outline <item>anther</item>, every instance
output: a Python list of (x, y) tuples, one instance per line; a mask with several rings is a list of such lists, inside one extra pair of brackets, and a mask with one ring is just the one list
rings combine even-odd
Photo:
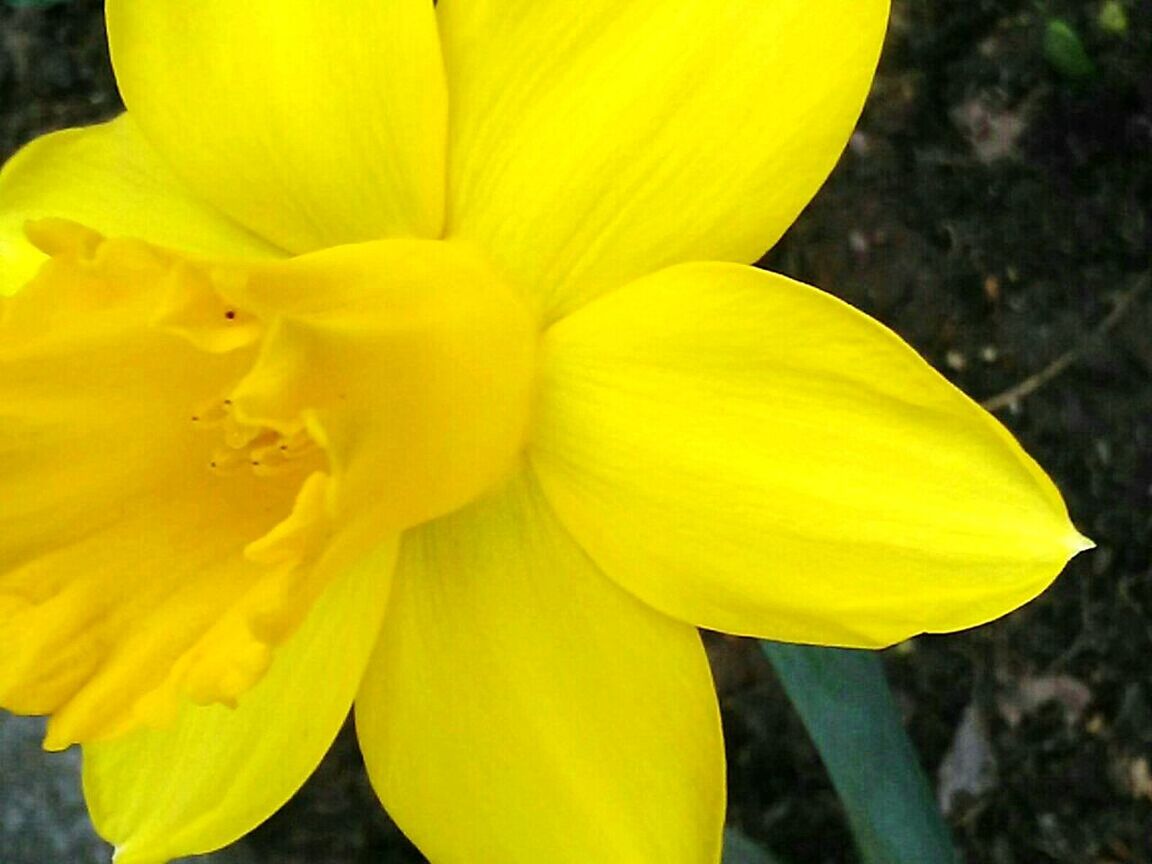
[(289, 469), (291, 463), (314, 452), (316, 446), (310, 435), (302, 428), (283, 434), (269, 428), (240, 422), (232, 412), (232, 399), (217, 399), (199, 408), (190, 417), (199, 429), (215, 429), (220, 438), (220, 444), (213, 453), (209, 467), (215, 473), (222, 476), (231, 475), (246, 467), (257, 476), (273, 476)]
[(204, 404), (194, 406), (194, 411), (190, 416), (190, 421), (208, 429), (214, 427), (225, 420), (227, 416), (227, 410), (217, 399)]

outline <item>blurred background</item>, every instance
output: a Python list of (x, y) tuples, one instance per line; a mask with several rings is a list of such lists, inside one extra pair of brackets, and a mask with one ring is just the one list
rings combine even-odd
[[(1052, 589), (1022, 611), (969, 633), (919, 638), (884, 652), (888, 672), (909, 729), (954, 835), (961, 860), (975, 864), (1152, 864), (1152, 256), (1152, 1), (1141, 0), (894, 0), (888, 43), (869, 106), (832, 180), (763, 264), (841, 296), (894, 328), (969, 394), (991, 406), (1060, 484), (1077, 524), (1100, 548), (1076, 559)], [(792, 862), (848, 864), (857, 860), (839, 804), (811, 744), (757, 646), (736, 639), (708, 637), (727, 729), (731, 824)], [(0, 1), (0, 160), (41, 132), (107, 118), (121, 109), (108, 62), (99, 0), (32, 5)], [(314, 779), (277, 816), (235, 848), (211, 857), (213, 864), (390, 864), (422, 861), (375, 803), (347, 729)], [(47, 757), (38, 751), (39, 722), (0, 714), (0, 863), (5, 864), (90, 864), (108, 856), (87, 825), (76, 779), (78, 753)]]

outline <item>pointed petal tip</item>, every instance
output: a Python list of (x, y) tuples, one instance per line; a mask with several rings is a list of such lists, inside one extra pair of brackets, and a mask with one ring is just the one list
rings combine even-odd
[(1071, 553), (1070, 558), (1074, 557), (1082, 552), (1088, 551), (1096, 548), (1097, 544), (1091, 539), (1074, 529), (1067, 542)]

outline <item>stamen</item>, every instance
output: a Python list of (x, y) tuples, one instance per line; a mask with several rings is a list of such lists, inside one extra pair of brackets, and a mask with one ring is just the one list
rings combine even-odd
[(242, 425), (229, 415), (223, 422), (225, 443), (230, 447), (237, 450), (249, 449), (258, 439), (269, 431), (256, 427)]
[(216, 428), (220, 426), (228, 416), (231, 404), (230, 400), (221, 401), (217, 399), (202, 404), (196, 407), (191, 415), (191, 421), (203, 429)]
[(213, 431), (222, 438), (222, 446), (215, 447), (208, 468), (219, 476), (233, 476), (247, 467), (257, 476), (266, 477), (282, 474), (300, 460), (315, 453), (318, 448), (311, 436), (302, 428), (285, 435), (270, 428), (242, 423), (233, 415), (231, 399), (217, 399), (199, 406), (189, 418), (198, 429)]
[(247, 461), (247, 454), (240, 450), (227, 447), (221, 447), (214, 450), (209, 468), (219, 476), (231, 476), (239, 472)]

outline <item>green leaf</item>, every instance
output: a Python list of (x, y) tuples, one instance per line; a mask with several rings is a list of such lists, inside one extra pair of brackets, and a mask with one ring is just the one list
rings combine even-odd
[(1123, 35), (1127, 33), (1129, 27), (1127, 14), (1123, 4), (1118, 0), (1106, 0), (1099, 12), (1097, 18), (1098, 26), (1106, 32), (1117, 35)]
[(952, 864), (956, 860), (952, 842), (907, 734), (885, 677), (879, 656), (874, 652), (761, 642), (762, 649), (774, 666), (816, 746), (844, 806), (864, 864)]
[(1095, 67), (1087, 52), (1079, 35), (1069, 24), (1059, 19), (1052, 18), (1048, 21), (1045, 30), (1043, 48), (1044, 56), (1056, 70), (1067, 77), (1076, 79), (1089, 77), (1095, 74)]

